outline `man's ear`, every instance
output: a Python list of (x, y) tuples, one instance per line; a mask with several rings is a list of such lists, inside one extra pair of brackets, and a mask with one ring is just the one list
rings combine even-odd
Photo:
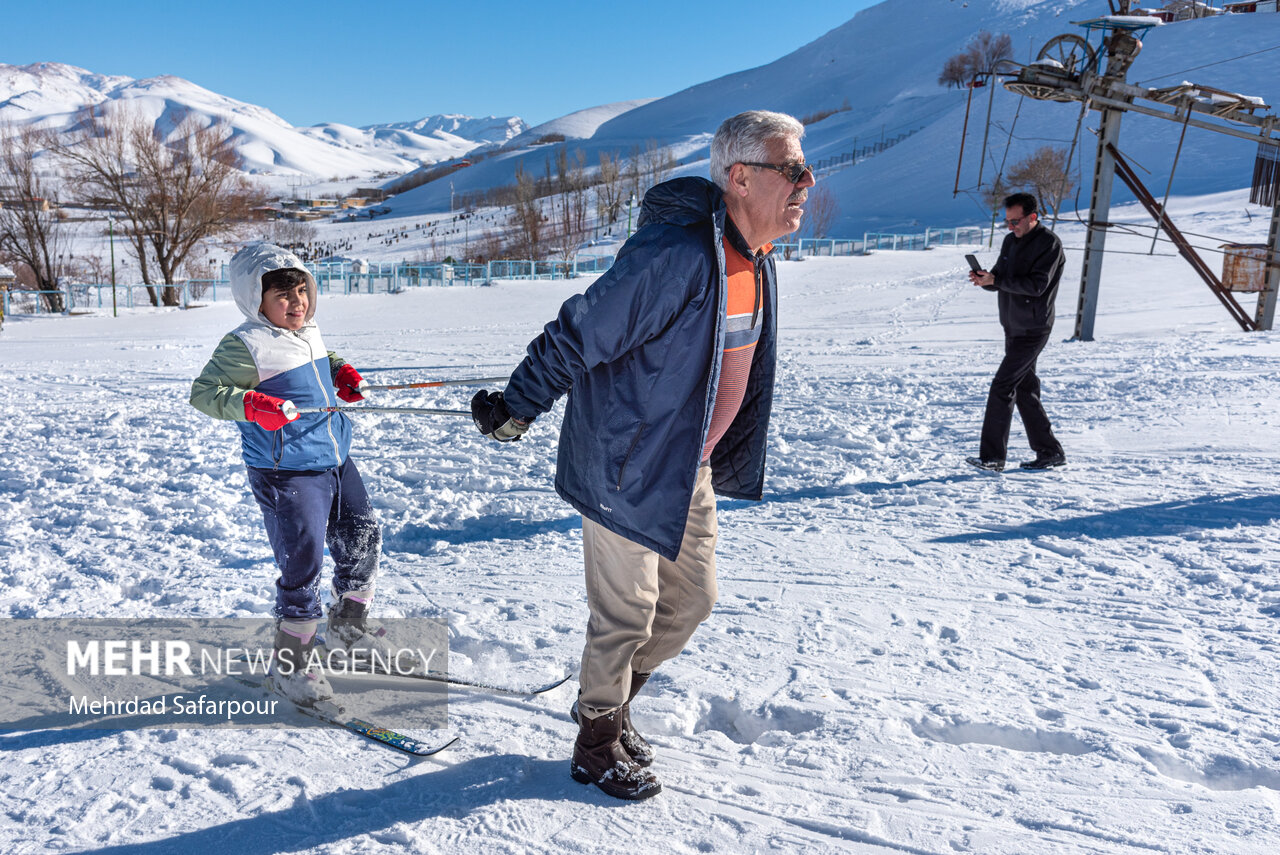
[(728, 193), (729, 192), (738, 197), (743, 198), (747, 195), (749, 189), (750, 177), (749, 168), (740, 163), (735, 163), (728, 170), (729, 183)]

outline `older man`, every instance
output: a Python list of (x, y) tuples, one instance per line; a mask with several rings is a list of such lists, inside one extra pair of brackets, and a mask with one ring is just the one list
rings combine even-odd
[(1022, 469), (1041, 470), (1066, 466), (1064, 450), (1055, 436), (1040, 399), (1040, 383), (1036, 373), (1036, 361), (1050, 338), (1054, 320), (1054, 304), (1066, 259), (1059, 238), (1039, 222), (1036, 197), (1027, 193), (1018, 193), (1005, 198), (1006, 224), (1010, 231), (1003, 241), (999, 259), (991, 271), (970, 272), (971, 283), (998, 293), (999, 317), (1005, 332), (1005, 356), (991, 384), (985, 412), (978, 457), (966, 458), (966, 462), (984, 470), (1003, 471), (1012, 417), (1016, 405), (1036, 458), (1021, 464)]
[(657, 666), (679, 654), (699, 624), (709, 616), (716, 597), (714, 550), (717, 536), (715, 494), (757, 501), (763, 494), (766, 437), (775, 371), (776, 287), (771, 241), (798, 230), (812, 176), (801, 149), (802, 125), (789, 115), (752, 110), (722, 123), (711, 144), (710, 180), (686, 176), (655, 186), (645, 196), (636, 234), (623, 246), (613, 267), (582, 294), (570, 298), (533, 343), (502, 393), (481, 391), (471, 404), (480, 431), (503, 442), (516, 439), (561, 396), (569, 392), (559, 443), (556, 490), (583, 515), (583, 541), (589, 611), (578, 701), (570, 711), (580, 728), (570, 764), (572, 777), (622, 799), (645, 799), (662, 787), (649, 769), (654, 751), (631, 724), (628, 706)]

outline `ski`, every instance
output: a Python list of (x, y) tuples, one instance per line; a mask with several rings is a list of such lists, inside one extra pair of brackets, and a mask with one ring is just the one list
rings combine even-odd
[[(574, 674), (570, 673), (544, 684), (528, 686), (516, 686), (455, 677), (438, 672), (428, 671), (399, 671), (391, 672), (362, 666), (358, 661), (344, 661), (343, 667), (331, 673), (341, 676), (357, 676), (386, 677), (396, 679), (411, 679), (439, 683), (466, 689), (516, 696), (531, 696), (543, 694), (557, 688), (572, 679)], [(246, 655), (237, 656), (237, 661), (250, 661)]]
[(348, 717), (340, 705), (330, 702), (310, 707), (297, 704), (270, 692), (264, 684), (239, 677), (235, 677), (242, 684), (268, 693), (290, 704), (295, 711), (314, 719), (333, 726), (339, 727), (393, 749), (418, 757), (430, 757), (450, 747), (459, 741), (460, 737), (455, 736), (442, 743), (433, 745), (398, 731), (380, 726), (362, 719)]
[(315, 707), (305, 707), (294, 704), (296, 710), (318, 720), (347, 730), (391, 748), (419, 757), (426, 757), (434, 755), (454, 745), (460, 737), (455, 736), (440, 744), (430, 745), (418, 739), (388, 728), (382, 727), (358, 718), (347, 718), (340, 707), (336, 707), (340, 714), (334, 715)]
[(436, 672), (391, 672), (355, 667), (342, 672), (348, 674), (397, 679), (414, 679), (445, 684), (461, 688), (507, 695), (528, 696), (540, 695), (559, 687), (572, 678), (573, 674), (567, 674), (546, 684), (530, 686), (514, 686), (454, 677)]

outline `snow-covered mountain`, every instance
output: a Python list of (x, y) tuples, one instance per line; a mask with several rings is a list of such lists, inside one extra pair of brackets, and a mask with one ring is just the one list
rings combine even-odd
[(38, 63), (24, 66), (0, 64), (0, 119), (19, 124), (37, 123), (41, 125), (53, 124), (50, 120), (86, 105), (97, 105), (108, 99), (108, 93), (134, 82), (131, 78), (96, 74), (76, 67), (58, 63)]
[(518, 136), (512, 138), (507, 144), (513, 148), (557, 136), (570, 140), (591, 139), (602, 125), (636, 108), (658, 99), (651, 98), (624, 101), (582, 109), (527, 129)]
[[(1016, 61), (1029, 62), (1054, 35), (1085, 33), (1074, 22), (1108, 14), (1104, 0), (885, 0), (798, 50), (762, 65), (700, 84), (664, 97), (588, 107), (530, 129), (520, 119), (447, 115), (357, 128), (336, 123), (297, 129), (266, 109), (215, 94), (185, 80), (167, 76), (143, 80), (103, 76), (65, 65), (0, 66), (0, 120), (66, 127), (82, 104), (133, 104), (158, 123), (172, 124), (186, 114), (229, 121), (249, 171), (320, 178), (408, 173), (422, 166), (485, 151), (489, 156), (442, 180), (400, 194), (390, 205), (395, 214), (447, 212), (455, 196), (511, 183), (518, 166), (542, 173), (551, 148), (535, 143), (560, 136), (594, 165), (603, 151), (623, 156), (653, 140), (670, 147), (681, 163), (677, 174), (705, 174), (708, 143), (720, 120), (742, 110), (763, 107), (810, 118), (804, 147), (813, 162), (909, 133), (899, 144), (853, 167), (821, 177), (841, 208), (833, 233), (844, 235), (969, 224), (987, 219), (978, 189), (980, 157), (984, 182), (1043, 144), (1075, 148), (1078, 183), (1088, 185), (1098, 114), (1088, 113), (1077, 133), (1080, 106), (1024, 99), (997, 87), (991, 107), (989, 140), (983, 148), (987, 89), (972, 103), (959, 194), (953, 194), (969, 90), (944, 88), (936, 81), (945, 61), (981, 30), (1011, 35)], [(1280, 42), (1280, 14), (1228, 15), (1164, 25), (1149, 32), (1128, 80), (1149, 85), (1173, 85), (1184, 79), (1280, 103), (1280, 77), (1274, 74), (1274, 53), (1264, 50)], [(1188, 133), (1177, 169), (1172, 169), (1179, 128), (1168, 121), (1131, 114), (1125, 118), (1120, 146), (1151, 172), (1152, 187), (1162, 188), (1173, 171), (1173, 193), (1200, 194), (1248, 186), (1255, 152), (1253, 145), (1201, 130)], [(1129, 198), (1123, 187), (1116, 187), (1116, 201)], [(756, 52), (768, 59), (766, 40)]]
[(422, 164), (461, 156), (479, 147), (503, 143), (525, 130), (526, 124), (517, 117), (474, 118), (458, 115), (431, 116), (412, 122), (356, 128), (334, 123), (298, 128), (264, 108), (223, 96), (184, 79), (167, 75), (139, 80), (120, 76), (105, 76), (62, 63), (40, 63), (23, 66), (0, 65), (0, 121), (57, 129), (71, 128), (79, 111), (90, 106), (110, 112), (127, 106), (168, 131), (189, 115), (204, 123), (224, 121), (232, 128), (233, 140), (248, 172), (322, 177), (407, 172)]
[[(815, 161), (911, 132), (901, 143), (854, 167), (821, 178), (834, 194), (842, 211), (834, 233), (848, 235), (870, 230), (914, 230), (981, 222), (986, 215), (976, 190), (989, 90), (974, 98), (958, 195), (953, 196), (968, 90), (945, 88), (936, 81), (945, 61), (981, 30), (1010, 34), (1016, 60), (1027, 63), (1054, 35), (1086, 33), (1074, 23), (1109, 13), (1105, 0), (886, 0), (796, 51), (761, 66), (728, 75), (626, 110), (569, 141), (593, 164), (602, 150), (625, 154), (650, 139), (673, 147), (688, 174), (706, 174), (706, 154), (711, 135), (723, 118), (745, 109), (776, 109), (801, 117), (837, 111), (807, 127), (805, 154)], [(1280, 77), (1274, 73), (1275, 53), (1259, 52), (1280, 43), (1280, 15), (1262, 13), (1216, 17), (1164, 25), (1151, 31), (1128, 79), (1146, 85), (1175, 85), (1184, 79), (1261, 98), (1269, 104), (1280, 104)], [(982, 181), (1044, 144), (1068, 148), (1076, 134), (1079, 105), (1029, 100), (997, 88), (994, 97)], [(1206, 193), (1248, 186), (1256, 147), (1203, 130), (1188, 133), (1173, 184), (1173, 193)], [(1120, 145), (1151, 171), (1151, 185), (1163, 189), (1172, 168), (1179, 128), (1168, 121), (1131, 114), (1124, 119)], [(452, 177), (457, 193), (510, 182), (517, 164), (527, 160), (526, 169), (541, 173), (547, 152), (532, 149), (503, 153)], [(450, 187), (428, 184), (400, 196), (392, 206), (407, 212), (448, 210)], [(1079, 133), (1075, 156), (1081, 185), (1089, 182), (1098, 113), (1089, 113)], [(1117, 202), (1130, 198), (1123, 187), (1116, 186)]]
[(407, 122), (377, 124), (365, 126), (364, 130), (379, 132), (384, 131), (405, 131), (420, 136), (431, 136), (460, 138), (482, 143), (504, 144), (529, 128), (524, 121), (516, 117), (490, 117), (477, 118), (459, 114), (441, 114)]

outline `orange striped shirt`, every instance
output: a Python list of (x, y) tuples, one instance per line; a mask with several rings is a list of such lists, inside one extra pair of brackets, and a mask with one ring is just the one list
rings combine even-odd
[(727, 275), (728, 295), (725, 323), (726, 333), (719, 380), (711, 422), (701, 459), (705, 463), (738, 414), (744, 397), (754, 352), (763, 324), (763, 286), (759, 281), (753, 260), (742, 255), (725, 237), (723, 241)]

